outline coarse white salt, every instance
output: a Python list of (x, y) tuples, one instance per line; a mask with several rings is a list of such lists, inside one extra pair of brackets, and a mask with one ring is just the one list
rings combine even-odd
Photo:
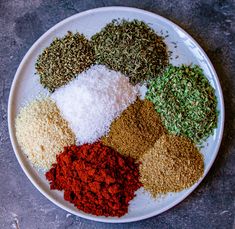
[(70, 127), (76, 135), (77, 144), (91, 143), (97, 140), (108, 132), (111, 122), (125, 109), (136, 100), (138, 93), (139, 86), (133, 86), (129, 83), (129, 79), (120, 73), (109, 69), (103, 65), (95, 65), (86, 71), (81, 73), (72, 81), (66, 85), (56, 90), (51, 96), (52, 100), (54, 100), (59, 108), (64, 119), (68, 121)]

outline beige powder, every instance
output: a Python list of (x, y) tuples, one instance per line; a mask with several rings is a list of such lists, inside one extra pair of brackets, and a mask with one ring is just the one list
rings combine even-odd
[(143, 155), (140, 160), (142, 164), (140, 166), (140, 180), (143, 184), (145, 189), (149, 191), (153, 197), (170, 192), (177, 192), (189, 187), (199, 180), (199, 178), (203, 176), (204, 168), (203, 156), (198, 150), (194, 144), (188, 138), (171, 135), (163, 135), (147, 153)]
[(61, 117), (60, 112), (55, 103), (49, 99), (46, 98), (41, 100), (35, 100), (25, 107), (21, 109), (15, 121), (16, 135), (18, 142), (22, 149), (29, 159), (35, 166), (46, 170), (50, 168), (52, 164), (56, 162), (56, 154), (63, 150), (64, 147), (75, 143), (75, 136), (69, 127), (67, 122)]

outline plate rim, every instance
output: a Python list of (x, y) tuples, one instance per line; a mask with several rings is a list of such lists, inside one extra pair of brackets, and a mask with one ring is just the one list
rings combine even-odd
[[(224, 128), (225, 114), (224, 100), (222, 90), (218, 76), (212, 63), (209, 58), (205, 52), (194, 38), (183, 29), (179, 26), (170, 20), (164, 17), (152, 12), (145, 10), (137, 8), (132, 7), (116, 6), (111, 6), (107, 7), (102, 7), (90, 9), (82, 12), (77, 13), (71, 16), (64, 19), (53, 26), (37, 39), (24, 56), (19, 65), (15, 74), (12, 82), (8, 99), (8, 129), (10, 137), (11, 144), (13, 148), (14, 153), (22, 169), (27, 177), (31, 182), (39, 191), (42, 194), (49, 200), (56, 205), (66, 211), (77, 216), (87, 219), (100, 222), (109, 223), (125, 223), (138, 221), (152, 217), (160, 214), (166, 211), (175, 206), (181, 202), (186, 198), (195, 190), (205, 177), (208, 173), (214, 162), (218, 154), (219, 149), (222, 141)], [(87, 15), (98, 12), (119, 11), (119, 10), (123, 11), (132, 12), (143, 14), (157, 18), (173, 26), (185, 34), (194, 42), (205, 57), (212, 71), (214, 80), (215, 79), (218, 90), (218, 97), (220, 97), (221, 103), (221, 108), (220, 112), (221, 118), (221, 129), (218, 134), (218, 143), (214, 151), (215, 151), (214, 155), (211, 159), (210, 163), (205, 171), (203, 176), (198, 183), (195, 184), (189, 192), (183, 195), (175, 201), (160, 210), (154, 211), (141, 217), (137, 216), (130, 219), (126, 218), (118, 218), (114, 217), (100, 218), (99, 217), (87, 214), (86, 215), (79, 211), (76, 212), (61, 204), (56, 200), (44, 191), (37, 183), (24, 164), (19, 155), (14, 137), (14, 125), (12, 108), (13, 100), (13, 96), (16, 86), (16, 82), (18, 78), (22, 68), (29, 57), (37, 45), (41, 43), (48, 35), (58, 28), (72, 20)]]

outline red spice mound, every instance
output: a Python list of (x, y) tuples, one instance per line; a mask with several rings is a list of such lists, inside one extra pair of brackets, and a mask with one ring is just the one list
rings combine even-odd
[(121, 216), (128, 212), (129, 201), (133, 199), (135, 195), (134, 192), (143, 185), (139, 181), (139, 166), (132, 158), (123, 156), (110, 147), (106, 146), (99, 142), (91, 144), (85, 144), (81, 146), (75, 146), (65, 147), (64, 152), (58, 155), (57, 156), (57, 163), (53, 165), (51, 169), (46, 174), (47, 181), (50, 181), (50, 188), (53, 189), (64, 190), (64, 198), (72, 203), (79, 209), (87, 213), (106, 216)]

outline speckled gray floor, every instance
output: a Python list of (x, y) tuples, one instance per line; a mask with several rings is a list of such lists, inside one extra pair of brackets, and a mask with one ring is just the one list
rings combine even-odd
[[(59, 1), (55, 0), (0, 0), (0, 228), (32, 229), (37, 228), (43, 229), (64, 228), (134, 228), (235, 228), (234, 220), (235, 204), (234, 198), (235, 194), (235, 182), (234, 178), (235, 166), (235, 58), (235, 0), (180, 0), (157, 0), (126, 0), (121, 4), (117, 1), (95, 0), (86, 0), (82, 1), (76, 0)], [(203, 47), (211, 59), (218, 73), (224, 94), (226, 109), (226, 120), (224, 138), (217, 159), (208, 175), (198, 188), (184, 201), (172, 209), (156, 217), (135, 223), (114, 225), (98, 223), (82, 219), (69, 214), (57, 207), (40, 194), (23, 173), (14, 155), (8, 135), (7, 122), (7, 104), (10, 87), (16, 70), (25, 53), (40, 36), (56, 23), (69, 16), (87, 9), (113, 5), (125, 5), (145, 9), (159, 14), (166, 17), (175, 22), (191, 34)]]

